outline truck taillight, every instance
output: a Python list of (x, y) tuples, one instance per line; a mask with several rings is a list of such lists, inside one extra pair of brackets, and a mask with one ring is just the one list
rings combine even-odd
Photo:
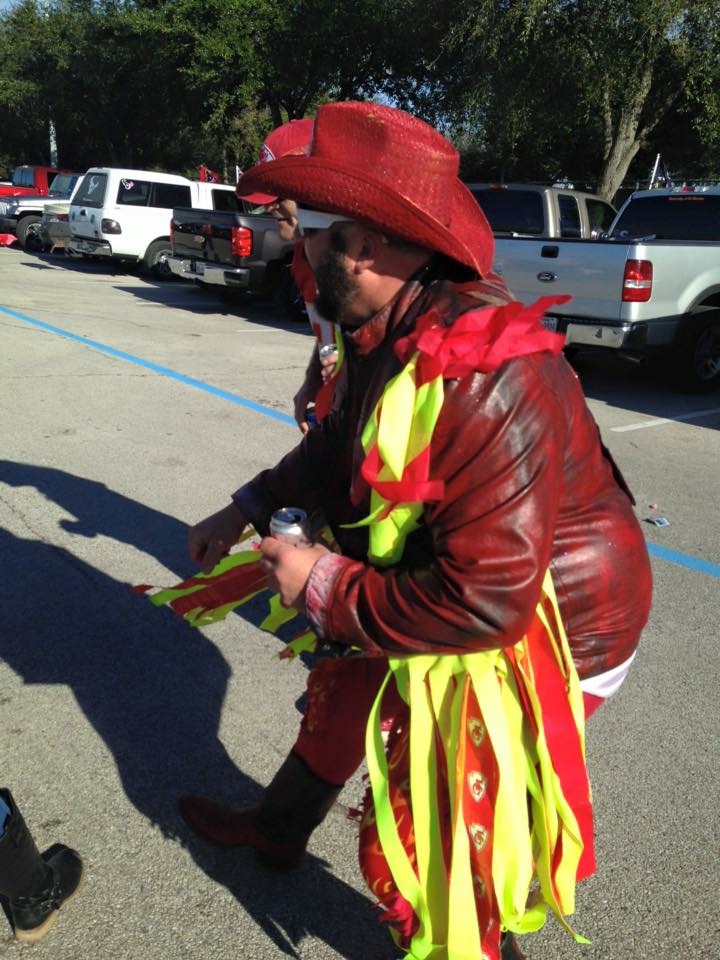
[(646, 302), (650, 300), (652, 292), (653, 274), (653, 266), (651, 261), (636, 259), (628, 259), (625, 265), (622, 298), (623, 302)]
[(103, 218), (101, 221), (101, 232), (107, 234), (121, 234), (122, 230), (120, 225), (115, 219)]
[(242, 226), (234, 226), (231, 230), (231, 252), (234, 257), (248, 257), (252, 254), (253, 238), (252, 229)]

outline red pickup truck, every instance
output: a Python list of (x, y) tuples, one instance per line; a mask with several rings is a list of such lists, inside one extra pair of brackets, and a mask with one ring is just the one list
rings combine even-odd
[(51, 189), (53, 180), (59, 173), (72, 173), (76, 172), (63, 168), (34, 165), (20, 165), (14, 170), (11, 182), (0, 183), (0, 196), (17, 196), (29, 194), (40, 196), (46, 196)]

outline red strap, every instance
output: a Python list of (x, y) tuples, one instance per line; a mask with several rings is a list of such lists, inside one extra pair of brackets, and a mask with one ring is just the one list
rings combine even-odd
[(546, 630), (536, 616), (527, 632), (527, 645), (532, 665), (532, 672), (536, 690), (543, 707), (543, 722), (547, 744), (554, 768), (561, 781), (564, 794), (576, 817), (584, 847), (578, 869), (578, 882), (595, 872), (594, 840), (592, 808), (589, 782), (580, 739), (570, 706), (564, 681), (554, 661), (554, 653), (547, 639)]
[(441, 374), (447, 378), (459, 378), (475, 371), (488, 372), (498, 368), (505, 360), (538, 352), (549, 351), (557, 355), (563, 348), (565, 338), (544, 328), (540, 321), (550, 306), (570, 301), (570, 296), (540, 297), (540, 299), (528, 307), (517, 301), (501, 306), (472, 310), (460, 316), (450, 325), (446, 325), (438, 309), (432, 309), (419, 318), (412, 333), (398, 341), (395, 350), (399, 359), (406, 364), (417, 350), (420, 354), (417, 371), (417, 387)]

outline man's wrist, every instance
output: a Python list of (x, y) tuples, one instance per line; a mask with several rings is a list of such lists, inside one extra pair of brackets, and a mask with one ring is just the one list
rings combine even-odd
[(317, 560), (310, 572), (305, 589), (305, 611), (312, 624), (315, 631), (322, 638), (326, 637), (327, 611), (330, 604), (335, 584), (338, 578), (347, 566), (353, 563), (351, 559), (335, 553), (328, 553)]

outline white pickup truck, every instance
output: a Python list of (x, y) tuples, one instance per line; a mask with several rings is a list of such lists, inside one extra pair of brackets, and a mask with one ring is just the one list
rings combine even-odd
[(676, 189), (660, 189), (635, 192), (623, 205), (604, 239), (593, 240), (512, 238), (496, 240), (495, 270), (505, 278), (512, 293), (526, 303), (550, 293), (573, 295), (569, 302), (553, 309), (546, 324), (565, 334), (567, 347), (612, 349), (632, 359), (663, 358), (678, 383), (688, 389), (704, 392), (720, 386), (720, 187), (693, 192)]
[(15, 234), (21, 247), (33, 251), (41, 251), (43, 244), (39, 230), (39, 225), (46, 207), (59, 201), (70, 201), (81, 177), (80, 173), (58, 173), (53, 180), (49, 193), (42, 195), (21, 194), (16, 196), (0, 197), (0, 232), (7, 232)]

